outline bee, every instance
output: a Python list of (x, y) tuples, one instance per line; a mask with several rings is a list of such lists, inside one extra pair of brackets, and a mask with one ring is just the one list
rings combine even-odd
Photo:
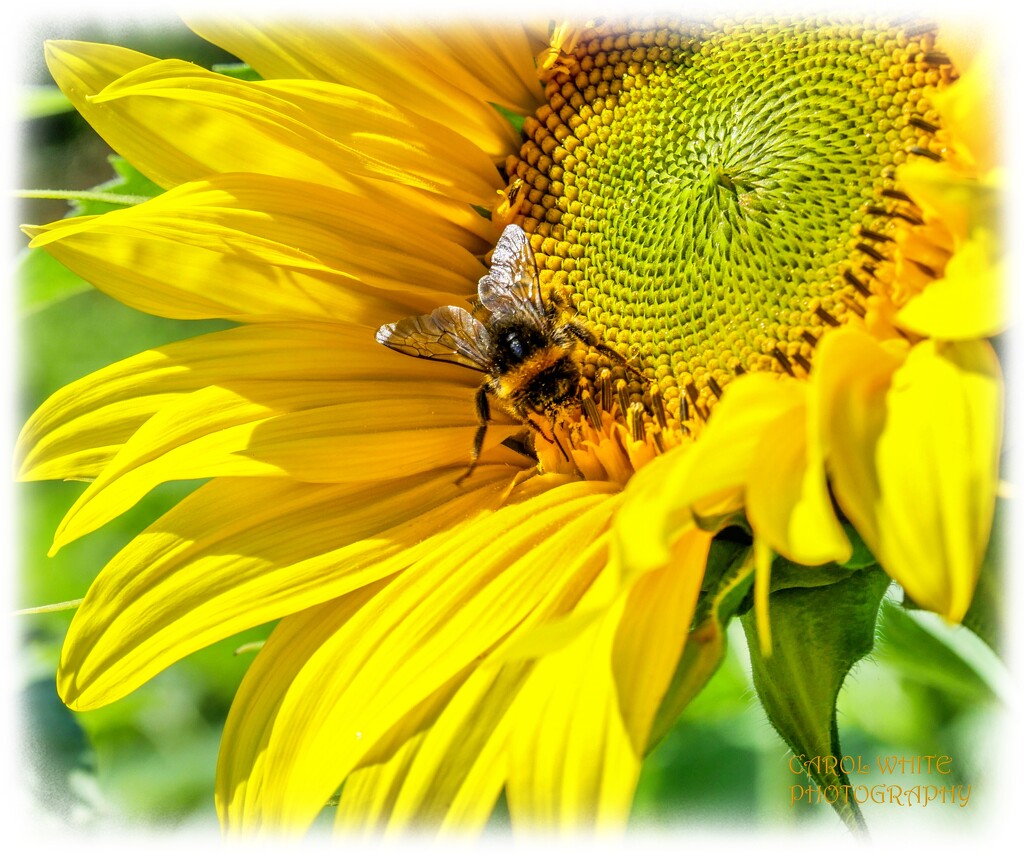
[(541, 293), (536, 261), (526, 233), (518, 225), (507, 225), (493, 250), (490, 270), (478, 282), (478, 302), (487, 315), (482, 321), (465, 309), (455, 306), (441, 306), (427, 315), (411, 317), (381, 326), (376, 334), (376, 341), (398, 352), (412, 356), (457, 364), (485, 374), (474, 400), (479, 424), (472, 445), (469, 469), (455, 482), (460, 483), (473, 472), (479, 457), (490, 418), (489, 394), (512, 416), (548, 438), (532, 416), (543, 415), (553, 424), (557, 413), (578, 402), (582, 375), (572, 352), (578, 343), (597, 348), (623, 359), (613, 348), (600, 344), (594, 334), (574, 320), (561, 320), (561, 307), (554, 302), (545, 303)]

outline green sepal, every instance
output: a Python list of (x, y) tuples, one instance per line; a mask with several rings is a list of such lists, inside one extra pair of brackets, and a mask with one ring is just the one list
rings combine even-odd
[(863, 569), (876, 565), (877, 561), (855, 527), (848, 522), (843, 522), (844, 532), (848, 539), (852, 549), (851, 557), (840, 564), (843, 568), (852, 569)]
[(1011, 510), (1010, 501), (1003, 499), (996, 500), (992, 529), (971, 604), (962, 622), (995, 652), (999, 654), (1004, 630), (1003, 621), (1005, 605), (1005, 590), (1003, 569), (1006, 565), (1006, 521)]
[(831, 585), (849, 578), (861, 570), (832, 564), (817, 566), (804, 566), (791, 563), (778, 557), (773, 563), (770, 585), (770, 593), (795, 588), (813, 588)]
[[(772, 592), (768, 598), (772, 648), (769, 656), (762, 656), (754, 612), (749, 612), (741, 618), (750, 651), (754, 685), (767, 717), (816, 785), (826, 792), (832, 785), (840, 795), (829, 799), (843, 822), (854, 831), (865, 830), (863, 817), (855, 800), (841, 795), (849, 792), (849, 779), (840, 766), (841, 752), (836, 715), (836, 703), (842, 683), (853, 665), (872, 649), (879, 606), (890, 580), (883, 571), (874, 569), (857, 571), (831, 584), (814, 587), (792, 587)], [(773, 577), (780, 569), (786, 562), (778, 558), (773, 569)]]
[(723, 538), (716, 538), (712, 543), (707, 562), (706, 574), (687, 641), (668, 689), (661, 703), (653, 725), (648, 750), (652, 749), (670, 730), (687, 705), (697, 696), (724, 660), (726, 649), (726, 627), (746, 599), (753, 580), (753, 563), (749, 544), (736, 542)]

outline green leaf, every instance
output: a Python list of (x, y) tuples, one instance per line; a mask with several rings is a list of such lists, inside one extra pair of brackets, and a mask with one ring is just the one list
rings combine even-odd
[[(990, 680), (979, 669), (985, 670), (985, 663), (980, 661), (970, 645), (970, 640), (982, 650), (986, 649), (961, 627), (948, 626), (929, 612), (909, 612), (899, 605), (887, 600), (880, 609), (878, 625), (879, 642), (876, 653), (877, 659), (898, 671), (904, 678), (938, 690), (972, 704), (980, 704), (992, 700), (995, 688), (990, 682), (998, 680), (998, 676)], [(938, 633), (929, 630), (925, 622), (933, 619), (939, 626)], [(998, 662), (989, 651), (989, 657)]]
[(830, 585), (815, 587), (796, 587), (772, 592), (768, 600), (773, 650), (768, 657), (762, 656), (753, 612), (743, 616), (742, 622), (748, 641), (755, 689), (771, 723), (821, 790), (839, 793), (829, 800), (841, 818), (852, 830), (864, 830), (863, 818), (854, 799), (842, 796), (849, 791), (849, 779), (840, 766), (841, 751), (836, 718), (836, 701), (844, 679), (854, 664), (872, 649), (878, 607), (891, 579), (881, 570), (862, 570)]
[(23, 87), (20, 93), (20, 117), (28, 120), (47, 117), (73, 111), (73, 107), (71, 103), (58, 87), (51, 85), (32, 85)]
[(493, 103), (490, 105), (504, 118), (511, 124), (517, 133), (521, 133), (525, 122), (525, 116), (506, 108), (499, 104)]
[(237, 62), (239, 63), (231, 63), (213, 64), (211, 71), (236, 79), (253, 82), (264, 79), (252, 67), (245, 63)]
[(717, 537), (712, 543), (708, 559), (704, 585), (684, 650), (654, 722), (649, 749), (659, 742), (669, 731), (680, 714), (701, 691), (723, 661), (726, 650), (726, 627), (743, 603), (753, 582), (753, 567), (749, 545)]
[(52, 679), (32, 681), (24, 687), (21, 700), (25, 724), (25, 756), (33, 769), (31, 784), (38, 802), (45, 805), (49, 811), (67, 820), (95, 808), (91, 795), (95, 788), (96, 759), (94, 751), (76, 717), (59, 700)]
[[(125, 159), (116, 155), (112, 155), (107, 159), (115, 173), (115, 177), (93, 188), (88, 197), (74, 201), (72, 215), (98, 215), (109, 211), (123, 208), (128, 204), (136, 204), (161, 194), (164, 190), (143, 175)], [(120, 197), (119, 201), (101, 198), (105, 196), (115, 198)]]
[(37, 249), (33, 249), (22, 252), (17, 262), (16, 275), (19, 296), (18, 305), (19, 311), (23, 317), (30, 315), (66, 298), (91, 290), (90, 284), (69, 270), (44, 251)]

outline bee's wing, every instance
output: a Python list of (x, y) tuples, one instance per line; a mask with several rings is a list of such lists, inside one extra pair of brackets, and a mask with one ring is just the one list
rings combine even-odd
[(511, 224), (506, 226), (493, 251), (490, 271), (479, 280), (478, 291), (481, 304), (494, 315), (513, 314), (533, 317), (538, 324), (543, 324), (547, 318), (541, 295), (536, 260), (527, 235), (519, 226)]
[(490, 338), (484, 325), (463, 308), (452, 306), (441, 306), (428, 315), (415, 316), (381, 326), (376, 333), (376, 341), (396, 351), (416, 357), (453, 363), (479, 371), (490, 372), (489, 361)]

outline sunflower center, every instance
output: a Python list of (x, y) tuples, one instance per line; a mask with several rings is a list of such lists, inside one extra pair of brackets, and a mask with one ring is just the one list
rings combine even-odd
[[(522, 151), (507, 162), (508, 178), (522, 180), (524, 227), (532, 236), (544, 284), (568, 294), (581, 317), (658, 387), (673, 417), (684, 421), (686, 404), (705, 415), (732, 377), (750, 371), (807, 372), (816, 342), (827, 329), (864, 316), (867, 298), (887, 292), (894, 219), (915, 217), (898, 184), (895, 167), (911, 156), (942, 157), (929, 93), (952, 78), (948, 60), (934, 50), (931, 30), (856, 23), (729, 21), (687, 26), (658, 21), (636, 26), (604, 25), (581, 32), (571, 53), (561, 57), (545, 91), (549, 103), (526, 121)], [(643, 384), (633, 379), (630, 390), (643, 398)]]

